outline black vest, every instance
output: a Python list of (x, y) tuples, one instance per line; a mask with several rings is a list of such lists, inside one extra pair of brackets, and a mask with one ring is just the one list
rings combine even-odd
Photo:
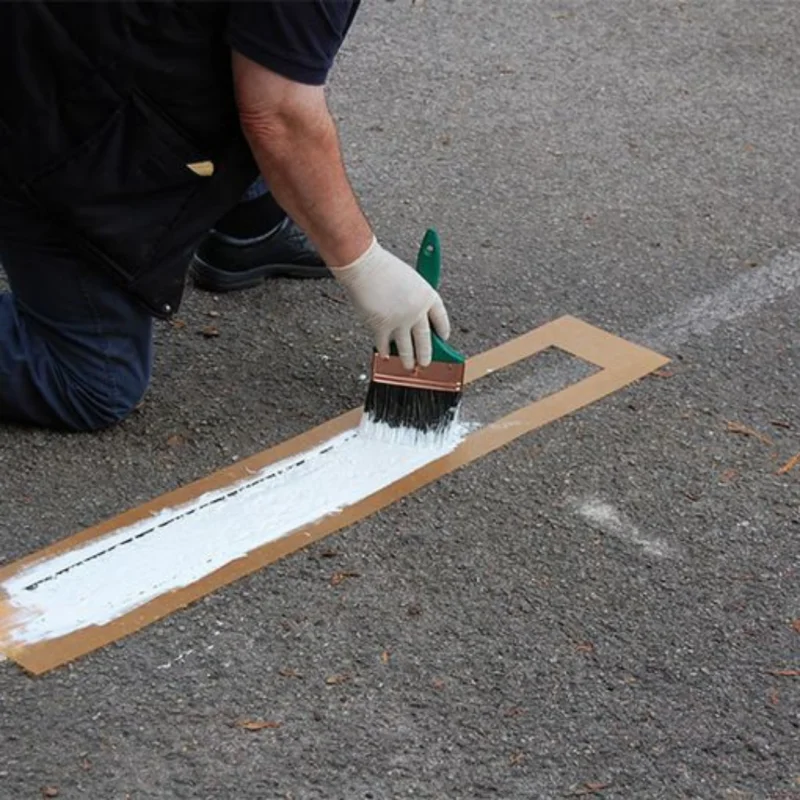
[[(224, 40), (227, 4), (162, 2), (26, 3), (0, 2), (0, 183), (46, 213), (67, 235), (82, 258), (110, 272), (156, 316), (169, 317), (179, 306), (191, 252), (205, 232), (235, 203), (258, 172), (241, 132), (233, 96), (229, 49)], [(208, 166), (192, 169), (186, 165), (212, 162), (213, 174), (207, 176)]]

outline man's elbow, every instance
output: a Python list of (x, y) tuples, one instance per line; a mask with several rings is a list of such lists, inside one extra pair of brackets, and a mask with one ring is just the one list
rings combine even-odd
[(263, 107), (253, 110), (239, 107), (240, 122), (243, 132), (252, 146), (271, 151), (315, 143), (321, 145), (328, 139), (335, 140), (336, 136), (334, 123), (326, 107), (314, 107), (307, 104), (298, 105), (290, 103), (286, 103), (273, 107)]
[(310, 86), (291, 81), (235, 53), (234, 60), (234, 74), (237, 103), (241, 127), (249, 140), (262, 146), (268, 146), (270, 142), (278, 144), (328, 135), (335, 125), (328, 111), (323, 88), (319, 86)]

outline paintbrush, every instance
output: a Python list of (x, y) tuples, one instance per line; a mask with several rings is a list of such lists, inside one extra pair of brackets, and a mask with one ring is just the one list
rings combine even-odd
[[(410, 372), (404, 368), (394, 346), (388, 358), (374, 352), (371, 369), (371, 379), (365, 403), (361, 429), (371, 437), (414, 444), (424, 442), (434, 444), (446, 439), (456, 425), (464, 386), (465, 357), (432, 331), (432, 361), (428, 367), (417, 367)], [(434, 289), (438, 287), (441, 269), (441, 244), (436, 230), (429, 229), (424, 236), (417, 258), (417, 271)]]

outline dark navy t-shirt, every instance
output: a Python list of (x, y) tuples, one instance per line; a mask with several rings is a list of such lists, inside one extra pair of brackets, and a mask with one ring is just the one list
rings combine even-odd
[(232, 48), (248, 58), (291, 80), (310, 85), (324, 85), (340, 46), (355, 16), (360, 0), (263, 0), (256, 2), (233, 0), (230, 5), (227, 37)]

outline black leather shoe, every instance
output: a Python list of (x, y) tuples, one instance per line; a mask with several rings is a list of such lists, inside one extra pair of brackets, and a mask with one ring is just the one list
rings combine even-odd
[(308, 279), (332, 277), (330, 272), (305, 234), (288, 216), (276, 229), (256, 238), (244, 239), (235, 238), (213, 230), (209, 232), (194, 254), (190, 267), (190, 272), (198, 288), (218, 293), (249, 288), (258, 285), (265, 279), (277, 277), (303, 278)]

